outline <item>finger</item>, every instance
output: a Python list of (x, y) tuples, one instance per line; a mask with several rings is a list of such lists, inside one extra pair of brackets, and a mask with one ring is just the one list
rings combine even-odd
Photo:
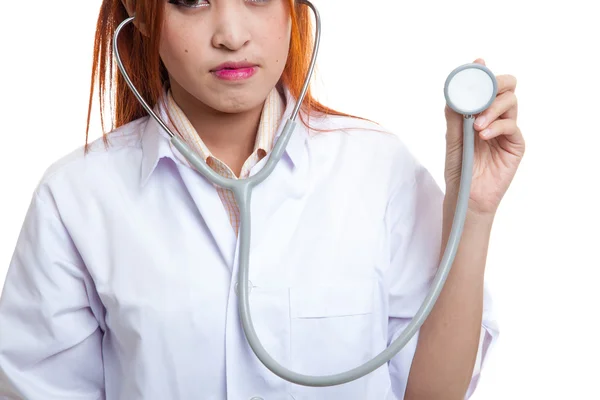
[(490, 107), (480, 114), (475, 121), (475, 126), (477, 130), (482, 130), (486, 128), (491, 123), (497, 119), (502, 115), (508, 112), (511, 108), (516, 107), (517, 103), (516, 95), (512, 92), (505, 92), (505, 93), (498, 95)]
[(446, 104), (444, 110), (445, 117), (446, 121), (446, 129), (447, 135), (446, 139), (452, 142), (462, 141), (463, 121), (464, 117), (453, 110)]
[(514, 92), (516, 89), (517, 83), (517, 79), (513, 75), (509, 75), (508, 74), (504, 75), (500, 75), (496, 76), (497, 83), (498, 89), (498, 94), (501, 94), (510, 91)]
[(479, 133), (479, 137), (484, 140), (489, 140), (500, 136), (513, 137), (509, 139), (512, 142), (518, 142), (518, 138), (517, 136), (521, 135), (520, 130), (517, 125), (515, 120), (509, 119), (501, 119), (494, 122), (487, 128)]
[(511, 119), (516, 121), (518, 117), (518, 101), (516, 101), (515, 106), (511, 108), (499, 116), (499, 119)]

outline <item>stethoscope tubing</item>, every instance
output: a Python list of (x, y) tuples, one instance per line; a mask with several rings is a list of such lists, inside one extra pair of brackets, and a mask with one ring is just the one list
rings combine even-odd
[(337, 374), (322, 376), (312, 376), (298, 373), (290, 370), (278, 363), (265, 349), (257, 335), (251, 316), (249, 302), (249, 257), (251, 234), (251, 219), (250, 210), (252, 189), (268, 177), (279, 161), (288, 143), (296, 124), (295, 120), (306, 95), (313, 73), (319, 49), (321, 30), (321, 21), (319, 13), (315, 6), (308, 0), (297, 0), (312, 9), (316, 22), (316, 36), (310, 65), (303, 87), (293, 111), (273, 149), (265, 166), (253, 176), (243, 179), (226, 178), (214, 172), (199, 155), (192, 151), (186, 143), (172, 132), (169, 128), (145, 101), (130, 79), (122, 62), (117, 44), (119, 35), (123, 27), (135, 20), (135, 16), (129, 17), (117, 27), (113, 40), (113, 51), (119, 69), (132, 92), (151, 117), (167, 132), (174, 147), (208, 180), (221, 187), (232, 190), (240, 210), (238, 289), (238, 307), (243, 329), (250, 347), (261, 362), (276, 375), (290, 382), (306, 386), (321, 387), (339, 385), (356, 380), (372, 372), (393, 358), (410, 340), (416, 333), (429, 315), (442, 290), (457, 252), (467, 213), (472, 176), (474, 149), (474, 117), (465, 115), (463, 127), (463, 153), (461, 178), (453, 224), (440, 264), (429, 291), (421, 306), (412, 320), (401, 334), (384, 350), (371, 360), (353, 369)]

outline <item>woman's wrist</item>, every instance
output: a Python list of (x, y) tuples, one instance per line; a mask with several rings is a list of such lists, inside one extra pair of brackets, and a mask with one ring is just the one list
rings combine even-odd
[[(478, 227), (482, 229), (491, 229), (493, 222), (495, 218), (496, 212), (480, 212), (470, 205), (468, 206), (466, 215), (465, 226)], [(446, 192), (443, 203), (444, 226), (450, 227), (453, 221), (457, 205), (458, 191), (452, 191)]]

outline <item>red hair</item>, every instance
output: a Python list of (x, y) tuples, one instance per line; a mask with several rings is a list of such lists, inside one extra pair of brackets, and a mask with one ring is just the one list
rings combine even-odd
[[(104, 107), (106, 94), (115, 96), (108, 99), (112, 110), (110, 131), (146, 115), (146, 111), (137, 100), (120, 73), (115, 73), (113, 58), (112, 43), (115, 31), (119, 24), (129, 16), (122, 0), (103, 0), (100, 10), (95, 35), (93, 62), (86, 131), (85, 153), (88, 153), (88, 138), (92, 105), (96, 78), (99, 82), (100, 121), (104, 129)], [(167, 71), (159, 56), (159, 46), (164, 16), (165, 1), (138, 1), (134, 4), (137, 26), (143, 25), (150, 32), (160, 32), (146, 37), (132, 24), (125, 26), (119, 37), (119, 48), (122, 61), (133, 83), (143, 97), (152, 106), (156, 104), (168, 79)], [(294, 0), (289, 0), (292, 24), (289, 55), (281, 79), (295, 99), (299, 97), (311, 59), (314, 41), (309, 8), (301, 5)], [(313, 112), (364, 119), (330, 109), (317, 101), (311, 96), (310, 85), (301, 109), (300, 118), (305, 125), (304, 114), (309, 115)], [(104, 144), (108, 146), (107, 133), (103, 131)]]

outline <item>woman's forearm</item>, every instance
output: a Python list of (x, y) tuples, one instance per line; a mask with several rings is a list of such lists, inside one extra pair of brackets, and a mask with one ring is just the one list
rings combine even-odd
[[(420, 330), (418, 343), (409, 376), (405, 400), (463, 400), (470, 383), (477, 354), (482, 321), (484, 275), (487, 252), (493, 219), (493, 216), (484, 216), (468, 212), (467, 218), (457, 254), (443, 289), (430, 315)], [(442, 252), (447, 242), (451, 227), (456, 203), (456, 196), (445, 196), (442, 244)]]

